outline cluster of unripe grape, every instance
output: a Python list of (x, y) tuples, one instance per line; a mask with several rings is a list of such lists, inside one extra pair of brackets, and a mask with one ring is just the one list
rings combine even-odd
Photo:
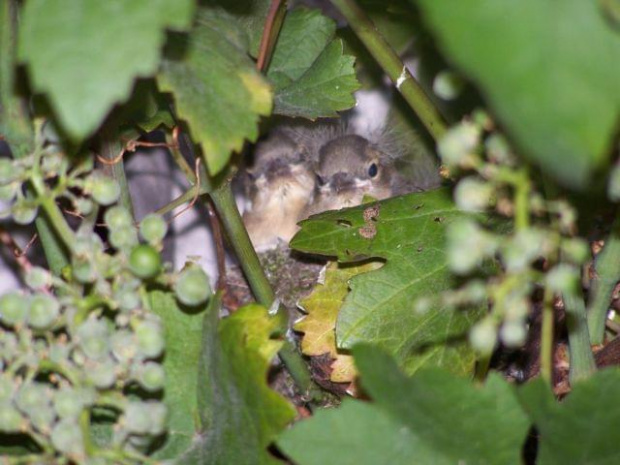
[[(449, 130), (439, 144), (438, 151), (450, 176), (460, 178), (453, 192), (457, 206), (472, 215), (448, 225), (448, 261), (453, 272), (469, 278), (461, 288), (444, 294), (441, 298), (443, 305), (454, 307), (491, 304), (490, 313), (477, 323), (470, 332), (470, 342), (479, 353), (488, 355), (494, 350), (498, 339), (506, 346), (512, 348), (520, 347), (525, 342), (527, 334), (527, 320), (532, 308), (532, 294), (537, 289), (547, 289), (555, 295), (564, 295), (576, 292), (579, 285), (580, 267), (590, 256), (587, 241), (574, 237), (576, 213), (566, 201), (545, 199), (537, 190), (526, 168), (516, 159), (504, 137), (496, 131), (490, 118), (481, 111)], [(475, 215), (481, 213), (492, 214), (496, 219), (492, 228), (484, 225), (490, 221), (488, 215)], [(512, 218), (513, 221), (497, 220), (497, 217)]]
[[(53, 462), (61, 458), (79, 463), (116, 463), (134, 459), (156, 438), (166, 432), (166, 407), (162, 400), (166, 377), (162, 363), (165, 352), (165, 330), (160, 319), (149, 307), (149, 291), (154, 287), (171, 289), (182, 304), (192, 306), (204, 304), (211, 294), (208, 276), (198, 265), (188, 265), (180, 273), (173, 273), (161, 260), (160, 253), (168, 225), (160, 215), (147, 215), (137, 228), (129, 211), (116, 203), (121, 195), (117, 182), (92, 169), (89, 163), (69, 169), (65, 156), (51, 151), (40, 157), (33, 156), (20, 160), (0, 159), (0, 195), (9, 205), (7, 210), (16, 222), (23, 224), (33, 221), (37, 214), (38, 196), (27, 188), (33, 176), (41, 176), (52, 197), (69, 199), (81, 214), (87, 215), (99, 208), (108, 207), (103, 216), (109, 232), (107, 244), (85, 223), (74, 232), (69, 264), (58, 277), (43, 268), (31, 267), (24, 272), (25, 290), (14, 290), (0, 297), (0, 434), (26, 434), (35, 444), (34, 460)], [(96, 428), (107, 428), (110, 443), (98, 450), (93, 441), (93, 425), (100, 416), (107, 419)]]

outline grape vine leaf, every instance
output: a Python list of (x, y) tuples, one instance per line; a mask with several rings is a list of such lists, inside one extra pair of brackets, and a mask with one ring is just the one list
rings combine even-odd
[(215, 175), (225, 167), (233, 151), (240, 151), (246, 138), (253, 141), (258, 137), (258, 116), (270, 114), (272, 106), (272, 96), (270, 87), (266, 81), (255, 69), (254, 63), (247, 54), (248, 40), (235, 17), (222, 10), (202, 8), (199, 12), (195, 25), (188, 37), (178, 36), (171, 40), (157, 80), (161, 91), (173, 93), (177, 114), (188, 123), (193, 140), (202, 147), (210, 173)]
[(493, 0), (416, 0), (444, 51), (478, 86), (525, 155), (539, 164), (547, 174), (570, 187), (586, 188), (594, 172), (606, 166), (610, 153), (610, 146), (620, 114), (620, 94), (617, 90), (620, 77), (620, 35), (610, 27), (600, 7), (600, 2), (566, 0), (559, 9), (554, 3), (531, 0), (504, 2)]
[(211, 309), (205, 316), (203, 330), (203, 345), (200, 369), (198, 376), (199, 405), (202, 428), (191, 450), (180, 459), (180, 463), (225, 464), (281, 464), (267, 451), (267, 447), (295, 416), (295, 409), (281, 396), (270, 389), (267, 383), (267, 374), (271, 361), (282, 345), (281, 341), (271, 339), (272, 333), (280, 328), (278, 321), (270, 316), (265, 308), (257, 305), (250, 305), (240, 309), (225, 319), (219, 321), (219, 311)]
[[(376, 343), (395, 357), (402, 368), (410, 374), (423, 366), (443, 366), (456, 373), (470, 373), (474, 363), (474, 354), (464, 339), (467, 331), (483, 312), (483, 308), (457, 311), (438, 304), (425, 311), (417, 311), (415, 301), (421, 298), (434, 298), (443, 291), (453, 287), (453, 278), (447, 267), (445, 233), (448, 224), (467, 215), (455, 207), (446, 188), (432, 191), (412, 194), (350, 209), (322, 213), (300, 223), (301, 229), (291, 241), (291, 247), (300, 251), (336, 257), (342, 262), (352, 262), (370, 258), (386, 259), (386, 264), (381, 269), (351, 278), (349, 286), (351, 290), (340, 311), (336, 326), (336, 340), (339, 348), (349, 349), (359, 342)], [(378, 214), (368, 221), (364, 218), (374, 208)], [(368, 235), (368, 228), (375, 228), (374, 235)]]
[(265, 23), (266, 18), (271, 2), (270, 0), (208, 0), (207, 4), (211, 7), (218, 7), (223, 9), (236, 18), (242, 29), (247, 35), (249, 46), (249, 52), (253, 57), (257, 57)]
[(129, 96), (136, 78), (153, 76), (159, 64), (161, 50), (166, 38), (166, 29), (184, 30), (190, 26), (194, 10), (194, 2), (190, 0), (136, 0), (129, 2), (122, 0), (33, 0), (25, 3), (20, 27), (19, 46), (20, 60), (28, 64), (29, 74), (34, 90), (47, 94), (54, 110), (68, 136), (78, 143), (95, 131), (115, 104), (125, 101)]
[(367, 345), (360, 345), (353, 349), (354, 358), (361, 375), (362, 387), (373, 400), (371, 404), (353, 400), (343, 403), (340, 408), (321, 412), (309, 419), (300, 422), (282, 434), (277, 442), (279, 448), (299, 465), (318, 465), (324, 463), (340, 463), (362, 465), (373, 465), (378, 463), (405, 464), (413, 463), (446, 465), (455, 463), (516, 464), (521, 463), (521, 450), (529, 429), (530, 424), (517, 399), (514, 388), (496, 374), (491, 375), (482, 387), (438, 369), (422, 369), (409, 379), (399, 371), (393, 359), (382, 351)]
[[(173, 294), (169, 292), (154, 291), (149, 294), (151, 310), (161, 318), (165, 329), (166, 349), (164, 359), (164, 368), (166, 372), (166, 383), (164, 391), (164, 400), (169, 412), (168, 426), (169, 430), (164, 444), (152, 456), (159, 460), (176, 458), (190, 447), (197, 430), (198, 406), (198, 370), (203, 342), (203, 321), (205, 317), (205, 307), (189, 312), (180, 309)], [(208, 312), (217, 312), (219, 308), (219, 301), (215, 297), (210, 300)]]
[(340, 266), (336, 263), (330, 264), (324, 271), (324, 282), (317, 285), (310, 295), (299, 302), (299, 307), (308, 314), (294, 324), (294, 330), (303, 333), (301, 344), (302, 353), (309, 356), (318, 356), (328, 353), (334, 361), (331, 366), (332, 372), (330, 376), (331, 381), (340, 383), (352, 382), (355, 376), (355, 371), (351, 355), (339, 353), (336, 346), (335, 329), (337, 316), (347, 294), (349, 281), (352, 277), (371, 270), (376, 269), (381, 265), (377, 262), (371, 262), (358, 266)]
[(538, 461), (541, 465), (575, 463), (586, 463), (594, 465), (608, 465), (620, 463), (620, 450), (616, 447), (619, 438), (620, 410), (615, 401), (620, 395), (620, 370), (615, 367), (599, 371), (587, 379), (575, 383), (569, 396), (563, 402), (558, 403), (549, 388), (541, 378), (524, 385), (518, 392), (520, 400), (536, 427), (540, 435)]
[(275, 113), (295, 117), (314, 119), (318, 117), (336, 117), (338, 112), (350, 108), (356, 103), (352, 93), (360, 87), (355, 75), (353, 56), (344, 55), (342, 41), (334, 38), (336, 27), (334, 21), (320, 14), (319, 10), (310, 10), (301, 8), (288, 13), (276, 44), (267, 76), (273, 83), (275, 91)]

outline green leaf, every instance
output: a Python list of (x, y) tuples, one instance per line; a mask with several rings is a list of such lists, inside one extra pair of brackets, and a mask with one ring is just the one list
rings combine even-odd
[(356, 401), (344, 402), (341, 408), (320, 412), (310, 419), (300, 422), (281, 436), (278, 446), (299, 465), (317, 465), (323, 463), (373, 465), (378, 463), (451, 465), (459, 463), (476, 464), (521, 464), (521, 450), (530, 425), (516, 398), (513, 387), (496, 375), (492, 375), (483, 386), (477, 386), (465, 379), (456, 377), (442, 370), (421, 370), (411, 378), (404, 377), (390, 356), (369, 346), (358, 346), (352, 351), (361, 374), (362, 386), (375, 403), (367, 404)]
[(183, 29), (189, 26), (194, 9), (192, 0), (136, 0), (129, 2), (122, 0), (32, 0), (25, 3), (20, 33), (20, 58), (28, 64), (33, 87), (36, 91), (47, 93), (54, 109), (64, 129), (74, 141), (81, 141), (95, 131), (115, 104), (125, 101), (129, 97), (135, 78), (152, 76), (156, 72), (160, 57), (160, 52), (166, 38), (165, 28)]
[(337, 116), (336, 112), (350, 108), (356, 103), (352, 93), (360, 87), (353, 66), (355, 57), (344, 55), (342, 41), (334, 38), (336, 28), (334, 21), (322, 15), (319, 11), (302, 8), (289, 13), (285, 19), (267, 75), (275, 86), (275, 113), (296, 117), (300, 116), (312, 119), (319, 117)]
[[(164, 362), (164, 368), (166, 372), (166, 380), (164, 401), (169, 411), (169, 431), (164, 444), (153, 456), (158, 460), (175, 458), (190, 448), (198, 427), (198, 371), (203, 341), (203, 333), (204, 307), (197, 311), (187, 312), (179, 308), (173, 293), (158, 291), (154, 291), (149, 294), (151, 310), (162, 319), (165, 330), (166, 348)], [(217, 299), (213, 298), (210, 305), (215, 308), (207, 311), (217, 312), (219, 308)]]
[(295, 416), (295, 410), (285, 399), (270, 389), (267, 383), (267, 373), (271, 361), (283, 343), (269, 338), (279, 326), (277, 320), (269, 316), (266, 308), (256, 305), (250, 305), (240, 309), (224, 320), (218, 320), (218, 310), (211, 309), (204, 321), (204, 341), (199, 378), (199, 401), (203, 429), (191, 452), (183, 457), (181, 463), (226, 464), (261, 464), (280, 463), (268, 453), (267, 447)]
[(595, 171), (606, 165), (610, 154), (610, 145), (620, 114), (620, 94), (617, 90), (620, 77), (620, 35), (610, 28), (597, 1), (565, 0), (559, 9), (555, 3), (536, 0), (509, 2), (493, 0), (417, 0), (446, 54), (478, 85), (490, 104), (527, 157), (540, 165), (547, 174), (570, 187), (585, 188)]
[(255, 57), (258, 55), (259, 47), (267, 14), (270, 4), (270, 0), (210, 0), (206, 2), (211, 7), (218, 6), (236, 18), (240, 25), (242, 30), (246, 33), (249, 44), (249, 53)]
[(374, 405), (345, 398), (338, 409), (319, 410), (309, 419), (300, 422), (282, 435), (278, 442), (278, 446), (299, 465), (322, 465), (334, 463), (341, 465), (375, 465), (379, 464), (406, 465), (420, 462), (412, 462), (416, 449), (416, 437), (397, 420), (393, 418), (386, 412)]
[[(410, 374), (422, 366), (443, 366), (456, 373), (470, 373), (473, 367), (474, 355), (463, 337), (470, 327), (479, 317), (483, 310), (456, 311), (437, 304), (426, 311), (416, 311), (415, 300), (422, 298), (432, 298), (455, 285), (447, 266), (445, 236), (447, 225), (467, 214), (458, 210), (451, 201), (449, 191), (441, 189), (391, 199), (374, 204), (379, 206), (378, 214), (374, 220), (365, 221), (364, 214), (369, 205), (343, 210), (323, 213), (301, 223), (301, 231), (291, 240), (291, 247), (301, 251), (337, 257), (339, 261), (348, 262), (369, 258), (387, 259), (386, 265), (378, 270), (353, 277), (348, 284), (351, 290), (339, 314), (336, 329), (337, 344), (341, 348), (350, 348), (361, 342), (375, 343), (395, 356), (400, 366)], [(365, 238), (362, 234), (370, 223), (377, 230), (373, 237)]]
[(561, 403), (556, 401), (553, 394), (543, 380), (535, 380), (519, 389), (519, 396), (525, 409), (534, 423), (540, 435), (538, 462), (541, 465), (575, 463), (585, 463), (593, 465), (612, 465), (620, 462), (620, 451), (617, 446), (620, 437), (618, 427), (620, 423), (620, 409), (615, 401), (620, 395), (620, 372), (616, 367), (599, 371), (586, 380), (575, 383), (569, 396)]
[(254, 64), (247, 54), (247, 39), (235, 18), (220, 10), (202, 10), (189, 37), (174, 37), (158, 78), (159, 87), (163, 92), (173, 92), (178, 115), (187, 121), (193, 140), (201, 145), (210, 172), (215, 175), (225, 167), (233, 151), (240, 151), (246, 138), (254, 142), (258, 135), (257, 123), (260, 115), (267, 115), (271, 111), (272, 101), (271, 91), (268, 84), (254, 68)]

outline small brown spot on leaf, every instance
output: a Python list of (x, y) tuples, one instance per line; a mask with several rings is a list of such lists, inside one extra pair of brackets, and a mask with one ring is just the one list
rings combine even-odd
[(366, 208), (363, 213), (364, 221), (367, 222), (372, 221), (370, 220), (376, 221), (376, 219), (379, 215), (380, 211), (380, 206), (381, 205), (377, 204), (376, 205)]
[(445, 218), (441, 217), (435, 217), (434, 220), (436, 222), (441, 223), (443, 222)]
[(359, 229), (359, 232), (362, 237), (366, 239), (370, 239), (374, 238), (377, 232), (376, 227), (374, 224), (370, 223)]

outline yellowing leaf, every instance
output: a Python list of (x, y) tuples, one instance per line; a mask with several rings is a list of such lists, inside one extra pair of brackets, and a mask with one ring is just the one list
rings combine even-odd
[(381, 264), (376, 261), (358, 266), (339, 266), (335, 262), (326, 267), (324, 284), (317, 285), (312, 294), (300, 302), (300, 307), (309, 314), (294, 325), (295, 330), (304, 333), (301, 344), (302, 353), (309, 356), (317, 356), (329, 353), (334, 360), (330, 379), (334, 382), (349, 382), (353, 380), (355, 373), (352, 357), (338, 352), (336, 347), (335, 332), (336, 319), (349, 290), (348, 285), (350, 278), (359, 274), (379, 268)]

